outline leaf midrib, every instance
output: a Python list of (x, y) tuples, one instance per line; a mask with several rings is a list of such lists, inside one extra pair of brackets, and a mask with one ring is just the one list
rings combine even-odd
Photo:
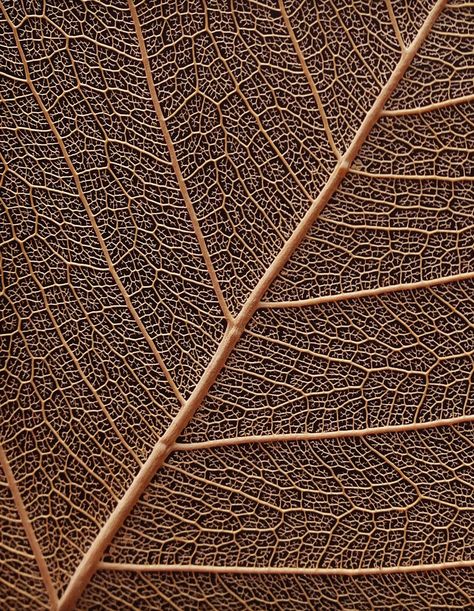
[[(403, 50), (400, 60), (363, 121), (346, 151), (338, 161), (326, 184), (291, 235), (259, 281), (235, 319), (230, 316), (223, 298), (201, 230), (194, 212), (178, 165), (173, 163), (183, 197), (191, 217), (211, 279), (215, 291), (228, 323), (226, 331), (213, 357), (189, 398), (184, 402), (168, 428), (159, 440), (127, 491), (105, 523), (95, 540), (80, 562), (58, 606), (61, 611), (72, 609), (98, 567), (105, 550), (168, 455), (173, 449), (177, 439), (196, 411), (212, 386), (257, 308), (261, 306), (261, 300), (268, 288), (305, 237), (311, 227), (350, 169), (351, 165), (374, 125), (381, 115), (385, 104), (400, 81), (429, 33), (434, 23), (448, 1), (438, 0), (435, 4), (410, 46)], [(149, 335), (130, 301), (123, 285), (115, 270), (103, 240), (62, 140), (37, 93), (31, 80), (16, 29), (1, 6), (6, 18), (13, 30), (24, 66), (28, 84), (41, 108), (70, 168), (80, 196), (101, 246), (112, 274), (136, 323), (151, 346), (170, 384), (180, 399), (180, 395)], [(144, 64), (148, 63), (147, 79), (152, 77), (145, 45), (133, 0), (129, 0), (129, 6), (135, 26)], [(175, 152), (160, 110), (159, 117), (161, 126), (170, 151)], [(151, 79), (150, 93), (156, 97), (155, 85)]]
[[(326, 184), (281, 250), (255, 287), (235, 320), (229, 324), (215, 354), (189, 398), (181, 408), (159, 441), (134, 481), (109, 518), (77, 568), (60, 602), (59, 610), (64, 611), (72, 608), (94, 573), (107, 547), (139, 499), (142, 493), (172, 450), (174, 444), (204, 399), (242, 334), (247, 324), (258, 307), (265, 292), (304, 238), (326, 204), (332, 196), (349, 170), (352, 163), (375, 123), (379, 119), (385, 104), (403, 76), (448, 0), (438, 0), (431, 11), (411, 44), (402, 52), (402, 56), (389, 79), (366, 116), (345, 153), (338, 161)], [(139, 25), (138, 18), (133, 2), (129, 0), (129, 4), (135, 24)], [(146, 52), (144, 41), (140, 47)]]

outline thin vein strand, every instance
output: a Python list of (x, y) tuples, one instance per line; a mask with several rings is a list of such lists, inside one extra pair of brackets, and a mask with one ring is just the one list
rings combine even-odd
[(313, 96), (316, 102), (323, 124), (325, 132), (332, 150), (337, 159), (341, 159), (341, 154), (336, 145), (331, 131), (325, 110), (320, 96), (314, 81), (294, 32), (290, 19), (285, 7), (283, 0), (279, 0), (279, 6), (282, 17), (291, 40), (297, 56), (311, 90)]
[[(25, 259), (31, 277), (42, 297), (46, 312), (63, 347), (65, 349), (84, 383), (87, 387), (100, 407), (115, 434), (121, 443), (131, 455), (138, 465), (142, 464), (139, 458), (125, 439), (121, 433), (97, 390), (88, 378), (81, 365), (80, 362), (65, 337), (57, 321), (49, 302), (47, 294), (36, 275), (33, 265), (22, 241), (17, 238), (15, 227), (7, 209), (5, 214), (9, 219), (13, 234)], [(88, 472), (90, 468), (84, 464), (83, 466)]]
[(405, 43), (402, 36), (391, 2), (391, 0), (385, 0), (386, 5), (390, 20), (396, 37), (402, 51), (405, 51), (406, 47)]
[(132, 303), (129, 295), (116, 270), (106, 244), (84, 192), (79, 178), (63, 140), (39, 94), (32, 80), (17, 28), (10, 18), (1, 1), (0, 8), (12, 31), (25, 74), (27, 84), (49, 127), (54, 135), (66, 163), (70, 171), (78, 193), (79, 198), (85, 209), (87, 216), (95, 234), (108, 267), (109, 271), (112, 276), (133, 319), (140, 330), (174, 393), (181, 404), (185, 402), (173, 380), (153, 340), (145, 327)]
[(289, 575), (354, 576), (400, 574), (470, 568), (474, 567), (474, 560), (460, 560), (456, 561), (427, 564), (371, 567), (351, 568), (331, 568), (279, 567), (271, 566), (267, 567), (199, 565), (193, 564), (186, 565), (156, 564), (147, 565), (104, 562), (99, 563), (98, 569), (111, 571), (152, 572), (180, 572), (223, 574), (247, 574), (251, 575), (258, 574), (270, 575), (274, 574)]
[(172, 166), (176, 176), (181, 194), (185, 203), (203, 257), (209, 274), (214, 291), (224, 315), (228, 321), (232, 321), (233, 319), (222, 292), (200, 225), (198, 218), (191, 200), (189, 196), (174, 147), (161, 107), (157, 94), (152, 72), (140, 21), (133, 0), (128, 0), (128, 5), (132, 18), (141, 54), (142, 64), (143, 64), (149, 91), (155, 112), (157, 116), (168, 150), (170, 157)]
[(474, 94), (470, 94), (468, 95), (462, 96), (441, 101), (422, 106), (411, 108), (405, 108), (389, 110), (385, 110), (382, 112), (382, 116), (388, 116), (399, 117), (422, 114), (432, 112), (440, 109), (468, 103), (474, 101)]
[(355, 299), (374, 297), (390, 293), (416, 290), (419, 289), (426, 289), (437, 286), (457, 282), (466, 281), (474, 278), (474, 271), (425, 280), (409, 283), (402, 283), (374, 288), (335, 294), (301, 300), (266, 302), (260, 302), (259, 307), (268, 309), (275, 308), (297, 308), (308, 307), (322, 304)]
[(474, 176), (446, 176), (431, 174), (407, 174), (385, 173), (374, 173), (362, 170), (355, 169), (351, 169), (349, 173), (369, 177), (367, 178), (386, 180), (402, 180), (425, 181), (449, 182), (451, 183), (464, 182), (474, 182)]
[(417, 422), (401, 425), (393, 425), (374, 427), (370, 427), (363, 429), (353, 429), (333, 431), (311, 432), (246, 436), (209, 440), (202, 442), (175, 443), (172, 449), (176, 451), (191, 451), (256, 443), (267, 443), (311, 441), (372, 436), (385, 434), (409, 432), (457, 425), (474, 422), (474, 414), (426, 422)]
[(217, 350), (189, 398), (180, 409), (168, 428), (160, 439), (127, 491), (105, 523), (103, 527), (78, 566), (60, 602), (60, 611), (71, 610), (96, 571), (104, 552), (123, 523), (132, 510), (154, 475), (163, 464), (177, 439), (198, 409), (244, 331), (247, 324), (257, 309), (264, 294), (306, 235), (326, 204), (339, 186), (372, 128), (379, 118), (385, 104), (403, 76), (448, 0), (437, 0), (415, 38), (402, 57), (360, 126), (343, 157), (338, 161), (326, 184), (290, 237), (255, 287), (233, 323), (229, 324)]

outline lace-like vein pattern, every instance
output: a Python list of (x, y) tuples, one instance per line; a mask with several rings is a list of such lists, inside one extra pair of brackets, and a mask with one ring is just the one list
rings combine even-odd
[(2, 156), (1, 195), (1, 462), (7, 483), (0, 482), (2, 529), (0, 537), (0, 597), (13, 609), (219, 609), (470, 609), (473, 603), (473, 365), (474, 339), (472, 51), (474, 12), (471, 2), (393, 0), (317, 1), (206, 0), (33, 3), (0, 1), (3, 62), (0, 72)]
[[(146, 459), (160, 435), (180, 406), (155, 356), (162, 357), (183, 394), (203, 370), (222, 332), (222, 317), (170, 164), (162, 135), (150, 101), (143, 94), (146, 83), (128, 10), (117, 31), (117, 7), (109, 10), (97, 3), (93, 7), (75, 6), (72, 19), (69, 5), (47, 7), (46, 16), (16, 14), (17, 2), (10, 13), (18, 27), (18, 42), (3, 21), (7, 76), (2, 75), (2, 132), (5, 168), (2, 187), (3, 352), (1, 437), (29, 513), (35, 524), (55, 582), (62, 587), (137, 472), (138, 462)], [(36, 96), (28, 84), (18, 45), (23, 52)], [(150, 334), (147, 342), (133, 317), (131, 308)], [(115, 272), (124, 284), (121, 292), (111, 272)], [(70, 166), (60, 150), (59, 141), (63, 144)], [(85, 205), (90, 206), (91, 218), (86, 215)]]
[(393, 575), (378, 577), (341, 577), (240, 575), (172, 574), (148, 574), (99, 572), (78, 608), (84, 611), (100, 606), (107, 611), (119, 609), (136, 609), (137, 591), (149, 609), (157, 608), (166, 611), (179, 611), (183, 609), (195, 609), (199, 611), (218, 611), (225, 609), (231, 611), (288, 611), (303, 611), (320, 608), (330, 611), (364, 610), (403, 611), (407, 610), (428, 611), (445, 609), (468, 610), (472, 608), (474, 590), (471, 575), (459, 570), (450, 570), (445, 572), (405, 575)]
[(35, 558), (25, 536), (22, 523), (7, 483), (2, 472), (0, 478), (0, 590), (2, 594), (2, 607), (6, 609), (48, 609), (49, 605), (43, 582), (36, 563)]
[(463, 84), (474, 80), (474, 7), (467, 5), (463, 8), (447, 7), (386, 106), (387, 110), (371, 133), (350, 172), (299, 249), (270, 289), (267, 299), (276, 301), (313, 298), (323, 295), (431, 279), (474, 270), (472, 251), (474, 240), (474, 186), (472, 179), (474, 172), (474, 113), (473, 108), (474, 90), (462, 88)]
[(180, 439), (192, 442), (251, 435), (329, 432), (430, 422), (472, 414), (473, 391), (472, 378), (474, 346), (474, 305), (472, 280), (438, 287), (293, 309), (262, 310), (256, 314), (203, 405)]
[[(394, 92), (386, 106), (387, 111), (407, 109), (414, 110), (430, 105), (453, 101), (473, 93), (471, 86), (466, 88), (465, 84), (471, 82), (474, 75), (472, 39), (474, 35), (472, 24), (474, 8), (470, 2), (453, 2), (448, 4), (438, 19), (423, 47), (414, 59), (406, 76)], [(419, 3), (415, 2), (407, 13), (411, 18), (419, 19), (424, 14), (419, 12)], [(392, 2), (394, 9), (397, 4)]]
[(194, 0), (187, 4), (186, 12), (173, 3), (137, 3), (137, 11), (149, 55), (156, 89), (190, 196), (194, 206), (225, 296), (232, 310), (236, 313), (307, 209), (311, 198), (316, 196), (328, 178), (334, 159), (319, 111), (279, 10), (256, 2), (231, 2), (227, 5), (217, 0), (204, 3)]
[(474, 514), (472, 495), (473, 430), (469, 424), (451, 427), (359, 438), (264, 444), (196, 450), (183, 456), (176, 454), (149, 488), (107, 553), (106, 560), (137, 564), (177, 564), (260, 567), (337, 568), (356, 569), (442, 563), (460, 559), (473, 560), (474, 544), (470, 531)]
[[(60, 252), (66, 263), (75, 263), (78, 256), (73, 248), (86, 250), (88, 261), (79, 261), (71, 273), (85, 276), (76, 281), (101, 286), (109, 282), (102, 254), (84, 210), (86, 201), (114, 268), (140, 319), (158, 348), (176, 383), (184, 394), (192, 388), (216, 348), (222, 332), (221, 314), (170, 162), (168, 150), (150, 98), (133, 23), (126, 2), (109, 7), (95, 2), (90, 5), (62, 3), (47, 6), (45, 16), (23, 14), (15, 2), (9, 12), (15, 24), (33, 85), (58, 133), (55, 139), (28, 85), (11, 32), (6, 39), (8, 72), (15, 74), (15, 80), (5, 79), (3, 93), (6, 100), (6, 160), (12, 172), (6, 186), (23, 189), (15, 210), (14, 224), (25, 227), (18, 239), (37, 238), (34, 220), (39, 215), (39, 230), (48, 222), (44, 248), (69, 249), (68, 253)], [(112, 305), (122, 306), (124, 300), (115, 288), (116, 297), (106, 285), (103, 290)], [(56, 142), (60, 137), (72, 165), (67, 167)], [(35, 214), (27, 196), (32, 188), (34, 202), (42, 206)], [(88, 276), (101, 271), (106, 278), (93, 282)], [(67, 218), (55, 217), (54, 203)], [(96, 291), (89, 289), (87, 296), (94, 300)], [(71, 178), (71, 166), (77, 177), (76, 185)], [(79, 202), (78, 184), (84, 195)], [(75, 234), (62, 237), (67, 229)]]

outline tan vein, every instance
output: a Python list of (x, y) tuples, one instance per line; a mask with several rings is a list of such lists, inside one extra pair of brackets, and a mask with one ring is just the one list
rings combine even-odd
[(457, 3), (447, 4), (447, 8), (451, 9), (455, 9), (468, 8), (474, 7), (474, 2), (464, 2), (462, 3)]
[(382, 116), (393, 116), (397, 117), (422, 114), (435, 111), (440, 109), (468, 103), (474, 101), (474, 94), (467, 95), (441, 101), (422, 106), (411, 108), (405, 108), (390, 110), (385, 110), (382, 112)]
[(474, 176), (462, 176), (458, 177), (437, 175), (433, 174), (412, 174), (382, 173), (376, 173), (355, 169), (351, 169), (349, 173), (364, 176), (374, 179), (397, 180), (432, 181), (457, 183), (458, 182), (474, 182)]
[(248, 322), (258, 307), (263, 295), (304, 238), (326, 204), (339, 186), (372, 128), (378, 119), (386, 102), (403, 76), (448, 0), (437, 0), (414, 40), (405, 52), (357, 131), (352, 142), (343, 156), (337, 163), (326, 184), (290, 237), (255, 287), (233, 323), (229, 324), (217, 350), (195, 388), (158, 442), (129, 488), (107, 520), (96, 538), (80, 562), (60, 602), (60, 610), (64, 611), (72, 609), (96, 570), (105, 550), (170, 452), (178, 437), (191, 419), (212, 386), (242, 334)]
[(40, 108), (50, 128), (53, 133), (74, 181), (79, 196), (100, 246), (110, 272), (119, 289), (121, 294), (132, 317), (139, 328), (173, 391), (180, 403), (184, 405), (184, 399), (174, 382), (153, 340), (147, 331), (132, 303), (130, 298), (113, 264), (111, 257), (84, 192), (78, 176), (63, 140), (40, 96), (31, 78), (27, 62), (18, 33), (17, 28), (10, 18), (2, 2), (0, 2), (0, 8), (13, 33), (18, 52), (22, 62), (27, 84), (36, 102)]
[(385, 0), (386, 5), (390, 20), (396, 37), (399, 43), (401, 49), (403, 52), (406, 48), (398, 23), (398, 22), (392, 7), (391, 0)]
[[(138, 465), (142, 464), (137, 455), (125, 440), (94, 386), (90, 382), (83, 369), (61, 330), (51, 309), (46, 292), (38, 279), (33, 267), (31, 260), (24, 246), (23, 241), (18, 239), (14, 225), (8, 210), (5, 210), (11, 225), (13, 235), (25, 259), (31, 278), (36, 285), (42, 297), (45, 309), (58, 336), (62, 345), (71, 359), (81, 378), (94, 397), (110, 425), (117, 437), (133, 458)], [(76, 455), (76, 458), (88, 472), (92, 473), (89, 467), (83, 463)], [(105, 487), (105, 482), (102, 482)], [(53, 432), (57, 435), (56, 431)]]
[(270, 443), (332, 439), (363, 437), (394, 433), (409, 432), (457, 425), (467, 423), (474, 422), (474, 414), (425, 422), (417, 422), (401, 425), (391, 425), (361, 429), (354, 429), (331, 431), (279, 434), (255, 435), (209, 440), (202, 442), (176, 443), (172, 446), (175, 451), (189, 451), (256, 443)]
[(470, 568), (474, 567), (474, 560), (460, 560), (449, 562), (426, 564), (372, 567), (350, 568), (331, 568), (277, 567), (273, 566), (267, 567), (198, 565), (194, 564), (179, 564), (175, 565), (169, 564), (151, 564), (147, 565), (105, 562), (100, 562), (98, 568), (102, 570), (144, 572), (187, 572), (221, 574), (264, 574), (299, 575), (354, 576), (400, 574)]
[(312, 306), (327, 303), (377, 296), (395, 292), (410, 291), (418, 289), (424, 289), (436, 286), (473, 279), (474, 275), (474, 271), (425, 280), (409, 283), (402, 283), (391, 285), (342, 293), (337, 294), (299, 300), (280, 301), (270, 302), (260, 302), (259, 307), (268, 309), (275, 308), (298, 308)]
[(157, 94), (153, 76), (140, 22), (133, 0), (128, 0), (128, 4), (134, 25), (146, 77), (148, 88), (152, 101), (169, 153), (172, 166), (178, 182), (179, 188), (189, 214), (195, 234), (209, 274), (214, 291), (224, 315), (228, 321), (232, 321), (233, 319), (221, 289), (198, 219), (192, 202), (189, 196), (176, 153), (161, 107)]
[(49, 573), (43, 553), (37, 539), (29, 517), (21, 496), (13, 473), (2, 445), (0, 443), (0, 463), (3, 470), (12, 496), (32, 551), (36, 561), (48, 595), (52, 611), (58, 610), (58, 598)]
[(280, 11), (297, 56), (305, 76), (309, 84), (313, 96), (315, 100), (323, 123), (324, 129), (330, 145), (337, 159), (341, 159), (341, 154), (334, 141), (325, 110), (321, 99), (313, 78), (309, 70), (305, 59), (295, 34), (283, 0), (278, 0)]

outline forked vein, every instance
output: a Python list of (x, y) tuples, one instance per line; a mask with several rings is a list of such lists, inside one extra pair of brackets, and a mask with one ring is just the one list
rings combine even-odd
[[(128, 0), (141, 51), (151, 97), (167, 144), (173, 167), (219, 302), (228, 321), (228, 327), (212, 359), (188, 400), (184, 401), (172, 379), (152, 339), (139, 317), (116, 270), (64, 143), (32, 81), (17, 29), (0, 3), (2, 11), (12, 30), (25, 73), (27, 83), (50, 128), (56, 139), (74, 180), (78, 193), (97, 238), (111, 273), (132, 316), (154, 354), (182, 406), (108, 519), (77, 568), (59, 604), (59, 610), (72, 609), (97, 568), (131, 566), (100, 563), (103, 553), (170, 452), (176, 448), (176, 440), (191, 419), (217, 377), (257, 308), (261, 306), (261, 300), (267, 289), (304, 238), (326, 204), (339, 186), (372, 128), (381, 115), (386, 102), (401, 79), (448, 0), (438, 0), (413, 41), (402, 53), (402, 57), (360, 126), (348, 149), (338, 161), (326, 184), (292, 234), (255, 287), (236, 318), (231, 317), (219, 286), (195, 212), (191, 203), (156, 93), (141, 28), (133, 2)], [(220, 567), (153, 565), (161, 570), (228, 572), (303, 573), (308, 570), (314, 574), (364, 574), (360, 571), (374, 572), (378, 574), (393, 572), (410, 572), (472, 565), (466, 562), (404, 567), (379, 567), (372, 569), (355, 569), (358, 573), (350, 573), (351, 569), (303, 569), (287, 567)], [(0, 449), (0, 457), (31, 546), (36, 558), (53, 606), (57, 609), (57, 598), (43, 557), (3, 451)], [(286, 13), (283, 6), (282, 15), (285, 20)]]
[[(292, 234), (255, 287), (237, 317), (229, 324), (216, 352), (194, 390), (157, 443), (154, 449), (129, 488), (105, 523), (95, 540), (80, 562), (60, 602), (60, 611), (72, 609), (98, 567), (104, 552), (148, 485), (171, 451), (175, 442), (198, 408), (223, 367), (249, 321), (258, 307), (265, 292), (304, 238), (326, 204), (339, 186), (372, 128), (379, 118), (385, 104), (403, 76), (448, 0), (438, 0), (433, 7), (413, 41), (403, 52), (401, 57), (393, 72), (361, 124), (346, 152), (338, 161), (326, 184)], [(132, 0), (128, 0), (134, 21), (138, 19)]]
[[(347, 173), (354, 159), (380, 115), (386, 102), (399, 82), (446, 4), (447, 0), (438, 0), (426, 19), (412, 43), (403, 53), (391, 76), (364, 119), (348, 149), (338, 162), (328, 181), (280, 252), (276, 257), (254, 289), (235, 320), (230, 323), (216, 352), (190, 397), (181, 408), (166, 431), (160, 439), (128, 490), (121, 499), (77, 568), (60, 602), (61, 611), (72, 608), (99, 565), (103, 553), (153, 477), (171, 451), (177, 439), (196, 411), (223, 367), (253, 314), (259, 306), (261, 298), (301, 242), (316, 219)], [(130, 0), (131, 11), (135, 21), (138, 17)]]

